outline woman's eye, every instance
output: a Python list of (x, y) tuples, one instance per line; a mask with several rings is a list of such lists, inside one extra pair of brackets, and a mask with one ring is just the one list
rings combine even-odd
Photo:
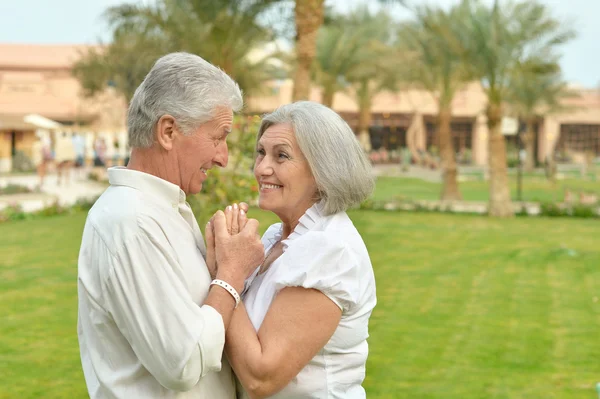
[(264, 156), (265, 153), (264, 149), (257, 149), (256, 151), (258, 155)]
[(280, 159), (289, 159), (288, 155), (284, 153), (280, 153), (279, 156)]

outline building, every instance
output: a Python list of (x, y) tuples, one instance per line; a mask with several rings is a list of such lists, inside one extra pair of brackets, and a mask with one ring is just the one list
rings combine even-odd
[(57, 46), (0, 44), (0, 172), (12, 171), (12, 159), (19, 150), (27, 156), (34, 158), (33, 145), (38, 136), (45, 134), (56, 135), (56, 130), (39, 123), (40, 118), (28, 118), (31, 122), (24, 122), (28, 115), (38, 115), (58, 123), (63, 133), (81, 133), (86, 139), (87, 158), (93, 158), (93, 142), (99, 136), (104, 138), (113, 145), (115, 138), (123, 144), (118, 147), (124, 150), (125, 136), (124, 127), (126, 108), (124, 103), (110, 88), (101, 96), (92, 101), (83, 97), (79, 83), (71, 74), (73, 64), (87, 48), (86, 46)]
[[(98, 137), (103, 137), (108, 145), (107, 151), (109, 155), (125, 156), (126, 141), (125, 124), (126, 104), (109, 86), (103, 95), (93, 100), (83, 98), (79, 83), (71, 74), (72, 65), (88, 47), (84, 46), (0, 45), (0, 172), (12, 170), (12, 159), (18, 150), (31, 157), (34, 142), (43, 130), (40, 126), (25, 121), (26, 115), (35, 114), (59, 123), (63, 131), (82, 133), (86, 140), (86, 155), (89, 161), (94, 157), (93, 144)], [(435, 120), (438, 108), (433, 94), (420, 90), (407, 90), (399, 93), (381, 93), (373, 99), (372, 116), (369, 132), (371, 145), (374, 150), (385, 149), (392, 151), (407, 147), (414, 153), (421, 151), (436, 152)], [(560, 160), (577, 162), (590, 155), (600, 156), (600, 92), (593, 90), (580, 90), (581, 96), (567, 104), (574, 107), (571, 111), (541, 118), (536, 125), (536, 157), (540, 163), (553, 153)], [(452, 135), (456, 151), (463, 163), (486, 165), (488, 157), (487, 139), (489, 134), (484, 111), (486, 97), (480, 86), (474, 82), (456, 95), (453, 105)], [(264, 113), (291, 101), (292, 81), (271, 81), (266, 94), (247, 98), (247, 113)], [(356, 132), (358, 124), (358, 106), (348, 93), (337, 93), (332, 107), (343, 116)], [(516, 151), (517, 141), (515, 135), (507, 137), (508, 147)], [(311, 93), (311, 100), (321, 101), (320, 89), (315, 87)]]
[[(372, 148), (376, 150), (382, 147), (391, 150), (407, 147), (413, 147), (418, 150), (430, 150), (436, 146), (435, 122), (438, 109), (434, 94), (421, 90), (409, 90), (396, 93), (383, 92), (373, 99), (371, 126), (369, 131)], [(536, 160), (541, 163), (553, 154), (559, 161), (580, 162), (587, 156), (600, 157), (600, 90), (578, 89), (579, 98), (570, 99), (565, 105), (568, 110), (562, 113), (552, 114), (539, 119), (535, 126), (535, 146)], [(486, 96), (480, 85), (473, 82), (455, 96), (453, 103), (453, 120), (451, 125), (453, 141), (457, 154), (470, 154), (467, 158), (468, 163), (479, 165), (487, 165), (488, 151), (487, 141), (489, 133), (485, 116)], [(248, 99), (249, 108), (255, 112), (267, 112), (278, 105), (291, 101), (292, 81), (273, 82), (270, 95)], [(336, 93), (332, 107), (345, 118), (351, 127), (356, 131), (358, 124), (358, 106), (351, 96), (346, 93)], [(516, 135), (506, 135), (507, 148), (513, 149), (516, 156), (518, 143)], [(312, 88), (311, 100), (320, 102), (321, 96), (319, 88)], [(518, 129), (524, 130), (524, 123), (517, 123)]]

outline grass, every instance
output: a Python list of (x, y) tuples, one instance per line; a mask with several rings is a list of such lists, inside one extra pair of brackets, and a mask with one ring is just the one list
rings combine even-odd
[[(528, 176), (523, 179), (522, 188), (522, 197), (524, 201), (549, 202), (559, 202), (563, 201), (565, 190), (569, 189), (577, 194), (581, 192), (592, 192), (600, 195), (600, 183), (592, 180), (587, 180), (570, 178), (552, 183), (543, 177), (535, 176)], [(382, 201), (397, 198), (415, 200), (439, 200), (441, 191), (441, 183), (434, 183), (414, 178), (390, 177), (378, 177), (373, 198), (375, 200)], [(467, 181), (459, 183), (459, 188), (464, 200), (471, 201), (489, 201), (489, 184), (485, 181)], [(509, 176), (512, 200), (517, 200), (517, 181), (515, 176)]]
[[(369, 247), (377, 279), (378, 303), (370, 322), (370, 349), (365, 386), (370, 399), (399, 398), (422, 399), (574, 399), (595, 397), (594, 385), (600, 378), (600, 345), (597, 340), (600, 327), (600, 253), (597, 248), (597, 221), (535, 218), (502, 220), (456, 215), (355, 211), (350, 214)], [(80, 364), (76, 332), (77, 310), (76, 275), (77, 255), (85, 214), (77, 214), (1, 224), (0, 229), (0, 297), (3, 313), (0, 329), (0, 398), (87, 398)], [(258, 213), (263, 228), (275, 220), (272, 216)]]

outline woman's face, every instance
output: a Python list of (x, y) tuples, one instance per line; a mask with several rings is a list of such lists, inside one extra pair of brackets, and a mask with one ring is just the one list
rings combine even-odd
[(315, 203), (317, 190), (315, 181), (307, 161), (301, 152), (290, 124), (278, 124), (269, 127), (263, 134), (257, 145), (257, 156), (254, 168), (254, 173), (259, 186), (259, 205), (261, 209), (272, 211), (280, 217), (284, 223), (292, 223), (296, 221)]

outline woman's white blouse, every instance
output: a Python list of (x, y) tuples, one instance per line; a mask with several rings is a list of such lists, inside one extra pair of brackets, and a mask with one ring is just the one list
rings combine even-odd
[[(258, 331), (271, 304), (278, 292), (283, 288), (296, 286), (320, 290), (342, 309), (341, 321), (328, 343), (300, 372), (283, 390), (271, 398), (339, 398), (350, 399), (367, 397), (362, 385), (365, 375), (365, 368), (368, 352), (368, 321), (376, 302), (375, 280), (369, 256), (362, 238), (345, 212), (323, 217), (321, 204), (316, 204), (303, 215), (294, 231), (283, 242), (283, 253), (264, 274), (254, 274), (249, 280), (243, 299), (253, 326)], [(270, 226), (262, 238), (266, 252), (281, 238), (282, 228), (281, 223)]]

